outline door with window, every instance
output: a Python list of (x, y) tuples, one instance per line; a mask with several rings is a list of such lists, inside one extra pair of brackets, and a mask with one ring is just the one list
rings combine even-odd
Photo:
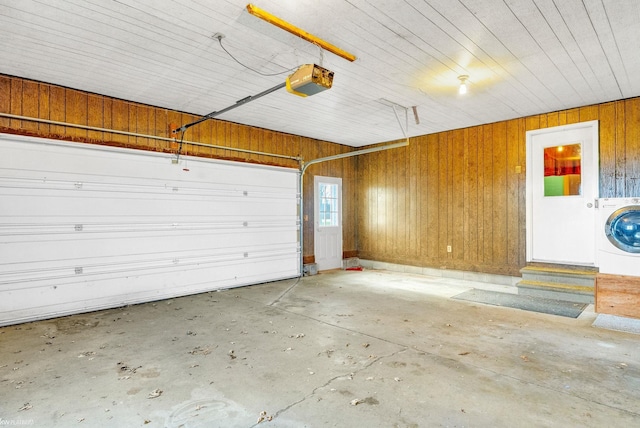
[(527, 132), (527, 261), (594, 266), (596, 262), (596, 200), (599, 195), (598, 121), (591, 121), (575, 124), (536, 130)]
[(342, 268), (342, 178), (330, 177), (314, 176), (314, 214), (315, 224), (314, 243), (315, 261), (319, 270), (325, 270)]

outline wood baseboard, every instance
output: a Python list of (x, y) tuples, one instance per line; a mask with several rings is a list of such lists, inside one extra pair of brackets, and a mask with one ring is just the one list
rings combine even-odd
[[(358, 251), (356, 250), (350, 250), (348, 251), (343, 251), (343, 259), (346, 259), (358, 257)], [(313, 255), (309, 255), (307, 256), (303, 256), (303, 264), (310, 264), (315, 263), (315, 256)]]
[(358, 251), (356, 250), (351, 250), (349, 251), (343, 251), (343, 259), (355, 258), (358, 257)]

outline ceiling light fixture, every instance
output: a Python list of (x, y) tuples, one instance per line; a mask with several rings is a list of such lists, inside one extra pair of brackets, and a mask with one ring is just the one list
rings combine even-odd
[(305, 31), (279, 18), (264, 10), (259, 8), (252, 4), (248, 4), (246, 8), (249, 13), (296, 36), (301, 38), (341, 57), (352, 62), (357, 58), (352, 54), (341, 49)]
[(458, 91), (459, 95), (464, 95), (466, 94), (468, 89), (467, 86), (467, 81), (469, 77), (468, 75), (461, 75), (457, 77), (460, 81), (460, 85)]

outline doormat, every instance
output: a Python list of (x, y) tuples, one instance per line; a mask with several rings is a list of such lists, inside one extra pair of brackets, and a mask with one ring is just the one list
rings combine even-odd
[(454, 299), (462, 300), (486, 304), (513, 308), (530, 311), (555, 315), (573, 318), (577, 318), (587, 306), (587, 304), (524, 295), (505, 293), (477, 289), (473, 289), (451, 297)]

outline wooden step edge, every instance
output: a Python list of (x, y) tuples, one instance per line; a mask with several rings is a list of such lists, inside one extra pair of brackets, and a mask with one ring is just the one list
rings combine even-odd
[(533, 266), (527, 266), (521, 269), (520, 268), (520, 273), (525, 274), (529, 273), (536, 274), (543, 274), (547, 273), (552, 274), (561, 274), (569, 276), (573, 275), (577, 277), (583, 276), (594, 277), (598, 274), (597, 270), (568, 269), (560, 268), (539, 267)]
[(550, 270), (557, 269), (572, 271), (574, 270), (583, 271), (587, 271), (598, 272), (599, 268), (595, 266), (583, 265), (560, 264), (556, 263), (530, 262), (522, 268), (548, 269)]
[(538, 288), (542, 289), (563, 291), (568, 292), (572, 292), (584, 294), (593, 294), (594, 290), (594, 287), (559, 283), (552, 283), (540, 281), (522, 280), (516, 284), (517, 287), (522, 286), (528, 288)]

